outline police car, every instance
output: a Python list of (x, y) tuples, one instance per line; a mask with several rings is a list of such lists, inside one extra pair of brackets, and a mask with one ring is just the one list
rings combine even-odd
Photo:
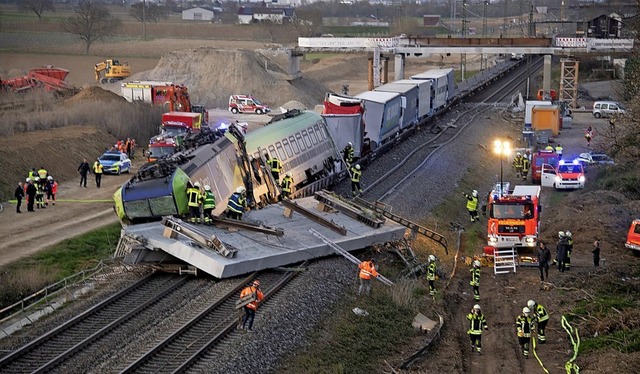
[(118, 151), (107, 151), (99, 157), (99, 161), (103, 168), (103, 172), (113, 174), (129, 173), (131, 166), (131, 161), (126, 154)]

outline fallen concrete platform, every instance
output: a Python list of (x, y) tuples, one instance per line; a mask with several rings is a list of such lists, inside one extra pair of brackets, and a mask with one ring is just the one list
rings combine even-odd
[(227, 278), (265, 269), (288, 265), (335, 254), (329, 246), (308, 232), (313, 228), (347, 251), (352, 251), (383, 243), (402, 239), (405, 233), (406, 227), (386, 219), (380, 227), (373, 228), (336, 210), (322, 211), (317, 200), (311, 197), (294, 200), (298, 205), (333, 223), (346, 229), (346, 236), (299, 213), (285, 212), (286, 208), (283, 204), (274, 204), (262, 209), (244, 213), (243, 222), (261, 223), (265, 226), (281, 229), (285, 234), (281, 237), (248, 230), (221, 228), (213, 226), (184, 224), (208, 235), (215, 235), (224, 245), (236, 250), (233, 258), (224, 257), (212, 249), (204, 247), (184, 235), (178, 235), (171, 238), (163, 235), (166, 227), (158, 222), (127, 226), (123, 230), (123, 234), (136, 238), (141, 244), (134, 247), (125, 255), (125, 262), (129, 264), (167, 263), (179, 260), (213, 276), (219, 278)]

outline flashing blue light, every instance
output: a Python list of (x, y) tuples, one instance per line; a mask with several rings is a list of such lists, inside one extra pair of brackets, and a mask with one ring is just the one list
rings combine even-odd
[(577, 165), (580, 163), (579, 160), (575, 159), (572, 161), (572, 164)]

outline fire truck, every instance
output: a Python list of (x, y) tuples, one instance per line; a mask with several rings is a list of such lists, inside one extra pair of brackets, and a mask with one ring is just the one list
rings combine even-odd
[(152, 162), (156, 161), (160, 158), (166, 157), (171, 155), (175, 153), (179, 144), (179, 137), (171, 135), (157, 135), (150, 139), (148, 148), (147, 157), (148, 162)]
[(538, 240), (539, 224), (541, 211), (540, 198), (541, 186), (524, 185), (522, 186), (515, 186), (514, 190), (509, 193), (501, 195), (495, 191), (491, 193), (487, 207), (488, 217), (488, 245), (497, 248), (526, 247), (536, 247)]

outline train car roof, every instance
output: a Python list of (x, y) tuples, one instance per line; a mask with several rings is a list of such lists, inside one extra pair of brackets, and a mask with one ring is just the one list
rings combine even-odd
[(375, 88), (374, 90), (376, 91), (389, 92), (401, 93), (405, 93), (409, 92), (413, 90), (417, 90), (418, 84), (413, 84), (413, 85), (401, 83), (392, 82)]
[(299, 131), (304, 130), (320, 121), (323, 121), (323, 117), (320, 114), (313, 111), (304, 111), (297, 115), (292, 117), (282, 119), (264, 126), (255, 130), (249, 132), (246, 136), (246, 146), (248, 151), (256, 150), (260, 146), (265, 146), (265, 144), (272, 144), (268, 139), (272, 137), (278, 141), (287, 137)]
[(450, 74), (453, 70), (452, 68), (447, 68), (449, 69), (435, 69), (411, 76), (412, 79), (432, 79), (441, 78)]
[(366, 100), (379, 103), (386, 103), (400, 96), (400, 94), (392, 92), (374, 91), (365, 91), (355, 96)]

